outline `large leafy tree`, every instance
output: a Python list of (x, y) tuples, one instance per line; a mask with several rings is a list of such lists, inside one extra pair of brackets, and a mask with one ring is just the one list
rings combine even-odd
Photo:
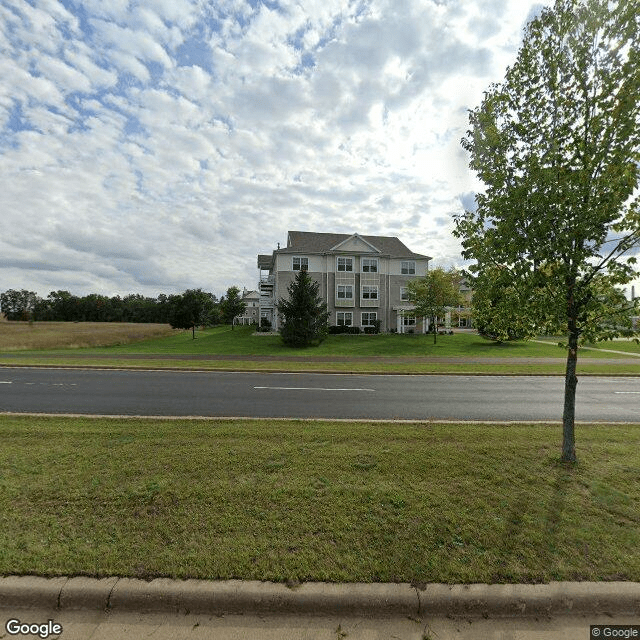
[(574, 430), (577, 356), (580, 341), (609, 338), (629, 331), (626, 320), (632, 312), (630, 303), (614, 291), (638, 275), (633, 254), (640, 241), (640, 218), (638, 196), (640, 148), (640, 0), (557, 0), (553, 8), (546, 9), (527, 26), (516, 62), (507, 72), (504, 82), (490, 86), (480, 106), (470, 113), (470, 129), (462, 144), (471, 156), (470, 165), (487, 187), (477, 198), (477, 211), (467, 211), (456, 219), (456, 233), (462, 240), (464, 257), (477, 261), (471, 270), (485, 279), (496, 269), (514, 285), (519, 295), (506, 308), (516, 319), (526, 317), (538, 329), (566, 334), (567, 357), (563, 419), (562, 461), (576, 461)]
[(460, 293), (461, 275), (457, 270), (453, 269), (446, 271), (439, 267), (427, 271), (426, 275), (422, 278), (410, 281), (407, 285), (408, 299), (414, 304), (416, 316), (429, 318), (433, 332), (435, 345), (437, 338), (437, 318), (444, 316), (448, 308), (460, 305), (462, 297)]
[(289, 346), (296, 347), (302, 347), (320, 344), (326, 337), (328, 333), (328, 323), (329, 313), (323, 300), (319, 295), (319, 284), (313, 280), (305, 270), (300, 270), (288, 288), (288, 299), (280, 299), (277, 304), (277, 308), (283, 319), (283, 324), (280, 332), (283, 342)]
[(15, 290), (11, 289), (0, 294), (0, 312), (4, 314), (8, 320), (14, 321), (19, 320), (29, 320), (33, 319), (33, 313), (39, 301), (37, 293), (25, 290)]
[(169, 297), (169, 301), (171, 308), (169, 320), (170, 324), (173, 328), (186, 329), (192, 329), (192, 336), (195, 340), (195, 325), (205, 325), (214, 305), (214, 296), (207, 292), (202, 291), (202, 289), (190, 289), (179, 295), (174, 295)]

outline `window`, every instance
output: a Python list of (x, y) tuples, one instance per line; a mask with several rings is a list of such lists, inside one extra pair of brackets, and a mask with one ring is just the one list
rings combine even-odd
[(352, 326), (353, 316), (352, 312), (337, 312), (337, 326)]
[(344, 272), (353, 272), (353, 258), (349, 257), (337, 257), (337, 270)]
[(401, 274), (415, 274), (416, 272), (416, 265), (415, 261), (402, 261), (401, 266)]
[(378, 260), (374, 259), (362, 258), (362, 272), (378, 273)]
[(353, 299), (353, 285), (337, 285), (337, 299)]
[(377, 312), (363, 312), (362, 315), (362, 323), (361, 321), (362, 326), (374, 326), (374, 324), (377, 319)]
[(405, 287), (401, 287), (400, 290), (400, 300), (403, 301), (409, 301), (409, 296), (408, 289)]
[(362, 299), (378, 300), (378, 286), (362, 286)]
[(292, 271), (299, 271), (301, 270), (308, 271), (308, 257), (293, 257), (293, 266)]
[(415, 316), (403, 316), (403, 325), (406, 326), (415, 326), (416, 324), (416, 320)]

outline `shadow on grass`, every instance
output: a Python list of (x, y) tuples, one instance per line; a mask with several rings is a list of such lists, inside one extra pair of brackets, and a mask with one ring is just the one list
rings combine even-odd
[[(578, 465), (561, 462), (557, 459), (548, 459), (541, 465), (540, 474), (548, 474), (553, 478), (549, 482), (541, 475), (539, 485), (522, 487), (514, 493), (505, 515), (505, 526), (502, 536), (502, 543), (497, 564), (502, 568), (492, 575), (491, 581), (495, 583), (525, 582), (538, 583), (560, 578), (553, 571), (558, 565), (559, 546), (568, 542), (559, 538), (567, 528), (567, 510), (569, 496), (572, 492)], [(528, 555), (533, 548), (537, 554), (534, 558)]]

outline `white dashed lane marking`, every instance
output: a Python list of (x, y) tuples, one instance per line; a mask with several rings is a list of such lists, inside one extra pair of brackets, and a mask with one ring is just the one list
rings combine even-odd
[(357, 391), (374, 392), (374, 389), (360, 388), (327, 388), (287, 387), (265, 386), (255, 386), (254, 389), (282, 390), (297, 390), (320, 391)]

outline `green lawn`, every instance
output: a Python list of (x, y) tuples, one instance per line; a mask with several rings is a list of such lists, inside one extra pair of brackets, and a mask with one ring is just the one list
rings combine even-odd
[(592, 348), (606, 350), (611, 350), (624, 352), (633, 354), (640, 355), (640, 344), (634, 341), (624, 340), (612, 340), (614, 341), (598, 342), (600, 343), (585, 345)]
[(560, 425), (460, 425), (278, 421), (79, 419), (2, 416), (0, 422), (0, 574), (123, 576), (222, 579), (435, 582), (533, 582), (553, 580), (640, 580), (640, 425), (577, 427), (578, 466), (559, 465)]
[[(85, 366), (227, 370), (290, 371), (316, 371), (364, 373), (408, 373), (417, 374), (438, 373), (495, 374), (499, 375), (522, 374), (563, 375), (566, 351), (554, 342), (519, 342), (498, 344), (485, 340), (474, 334), (460, 333), (450, 336), (438, 336), (434, 346), (432, 336), (416, 334), (346, 335), (331, 335), (320, 346), (298, 349), (286, 348), (278, 335), (256, 335), (251, 327), (238, 327), (234, 330), (225, 326), (197, 332), (195, 341), (189, 332), (183, 332), (167, 337), (142, 341), (130, 344), (77, 349), (11, 351), (0, 355), (0, 364), (63, 366)], [(579, 357), (578, 372), (582, 374), (615, 375), (640, 375), (640, 361), (612, 363), (602, 360), (623, 359), (625, 354), (617, 355), (601, 351), (582, 350)], [(474, 359), (498, 358), (498, 362), (468, 362)], [(432, 358), (454, 358), (451, 362), (436, 361)], [(276, 360), (260, 360), (260, 356), (276, 356)], [(240, 356), (234, 360), (219, 358), (215, 356)], [(510, 362), (506, 358), (525, 358), (520, 362)], [(555, 358), (557, 362), (545, 362), (541, 358)], [(632, 351), (635, 344), (623, 343)], [(403, 358), (401, 363), (391, 358)]]
[[(72, 350), (78, 353), (108, 355), (134, 354), (197, 355), (265, 355), (288, 356), (361, 356), (399, 357), (430, 356), (457, 357), (565, 357), (566, 352), (555, 343), (543, 344), (535, 342), (511, 342), (499, 344), (484, 339), (474, 334), (462, 333), (438, 336), (434, 345), (432, 335), (415, 334), (343, 335), (330, 335), (320, 346), (297, 349), (286, 347), (278, 335), (255, 335), (253, 327), (236, 327), (233, 331), (228, 325), (198, 331), (194, 340), (190, 331), (158, 339), (146, 340), (130, 344)], [(613, 356), (592, 351), (583, 351), (582, 356), (592, 358)], [(63, 353), (68, 354), (69, 350), (43, 350), (36, 353), (43, 356)]]
[[(319, 346), (300, 349), (294, 349), (284, 346), (279, 335), (255, 335), (252, 327), (236, 327), (233, 331), (228, 325), (199, 332), (195, 341), (189, 332), (163, 339), (146, 341), (124, 346), (106, 347), (110, 353), (202, 354), (303, 356), (307, 355), (328, 356), (378, 356), (395, 357), (404, 356), (533, 357), (565, 357), (565, 351), (556, 344), (544, 345), (538, 343), (522, 342), (497, 344), (473, 334), (459, 333), (452, 336), (438, 336), (434, 346), (432, 335), (417, 334), (341, 335), (331, 335)], [(598, 352), (586, 351), (581, 354), (588, 357), (599, 357)]]

